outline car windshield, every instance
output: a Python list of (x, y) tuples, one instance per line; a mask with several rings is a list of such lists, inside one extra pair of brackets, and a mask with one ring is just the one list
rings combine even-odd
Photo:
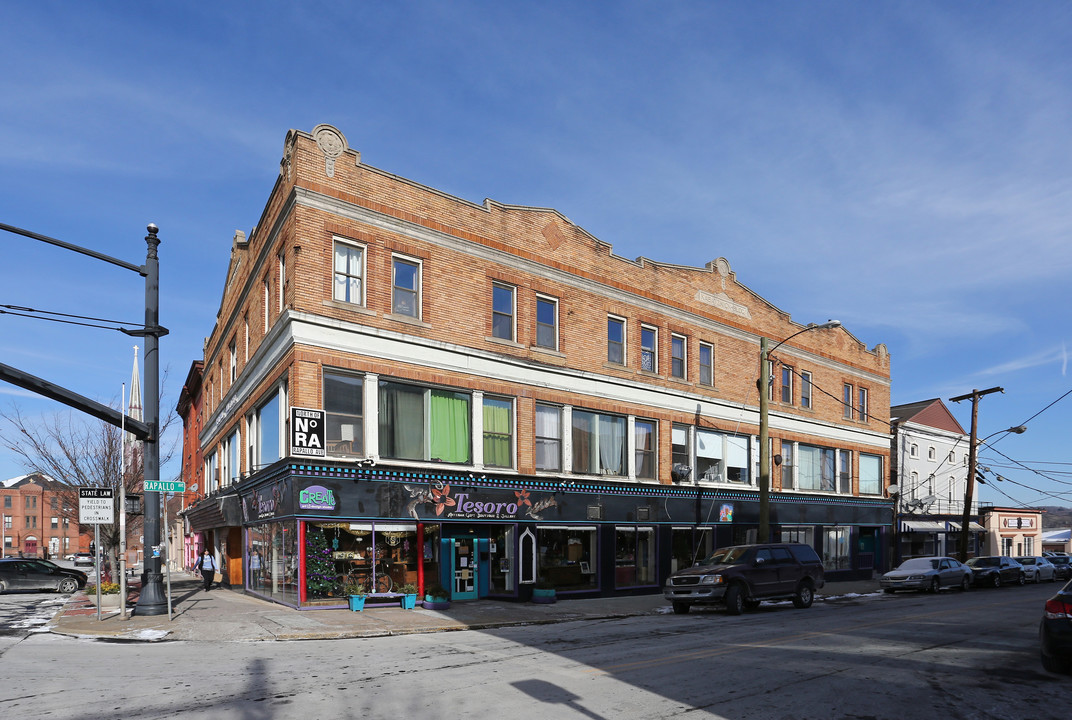
[(1059, 565), (1066, 565), (1070, 563), (1070, 558), (1066, 556), (1055, 556), (1048, 559), (1052, 564)]
[(1023, 565), (1032, 565), (1036, 564), (1036, 559), (1033, 557), (1019, 557), (1015, 559)]
[(939, 565), (939, 559), (920, 558), (916, 558), (905, 561), (897, 568), (898, 570), (919, 571), (933, 569), (937, 569)]
[(974, 567), (998, 567), (1000, 564), (999, 558), (995, 557), (978, 557), (968, 560), (967, 565)]
[(741, 562), (744, 557), (752, 548), (745, 546), (721, 548), (702, 561), (700, 565), (709, 565), (732, 564)]

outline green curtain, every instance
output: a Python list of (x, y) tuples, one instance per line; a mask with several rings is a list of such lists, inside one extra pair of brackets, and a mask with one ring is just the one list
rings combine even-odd
[(451, 463), (471, 463), (470, 443), (469, 396), (463, 394), (436, 390), (432, 390), (430, 396), (430, 413), (431, 459)]
[(499, 467), (512, 467), (511, 448), (511, 405), (509, 401), (485, 399), (483, 407), (484, 457), (484, 465)]

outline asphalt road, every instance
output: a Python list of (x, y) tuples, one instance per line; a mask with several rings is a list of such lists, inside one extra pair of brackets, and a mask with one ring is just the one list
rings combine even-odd
[(107, 717), (138, 718), (344, 719), (355, 718), (676, 718), (872, 720), (1027, 718), (1067, 718), (1072, 678), (1045, 674), (1038, 660), (1037, 628), (1043, 602), (1058, 586), (1045, 584), (961, 593), (878, 595), (820, 604), (803, 611), (781, 604), (732, 618), (718, 611), (655, 615), (613, 620), (352, 640), (256, 643), (106, 643), (33, 633), (0, 651), (0, 664), (8, 679), (0, 688), (0, 717), (91, 720)]

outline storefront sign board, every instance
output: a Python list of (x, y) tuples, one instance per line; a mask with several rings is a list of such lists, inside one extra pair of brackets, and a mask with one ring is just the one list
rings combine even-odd
[(326, 439), (325, 416), (323, 410), (291, 407), (291, 454), (295, 456), (312, 457), (324, 457), (326, 453)]

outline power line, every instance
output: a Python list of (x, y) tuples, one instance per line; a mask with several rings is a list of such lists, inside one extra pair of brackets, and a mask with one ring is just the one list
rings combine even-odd
[[(128, 323), (121, 321), (49, 311), (14, 305), (0, 305), (0, 315), (8, 315), (72, 325), (102, 329), (115, 330), (126, 333), (123, 327), (113, 327), (98, 323), (109, 323), (113, 325), (132, 325), (138, 327), (145, 327), (137, 323)], [(55, 317), (42, 317), (42, 315), (53, 316)], [(80, 321), (94, 321), (92, 322), (78, 322)]]

